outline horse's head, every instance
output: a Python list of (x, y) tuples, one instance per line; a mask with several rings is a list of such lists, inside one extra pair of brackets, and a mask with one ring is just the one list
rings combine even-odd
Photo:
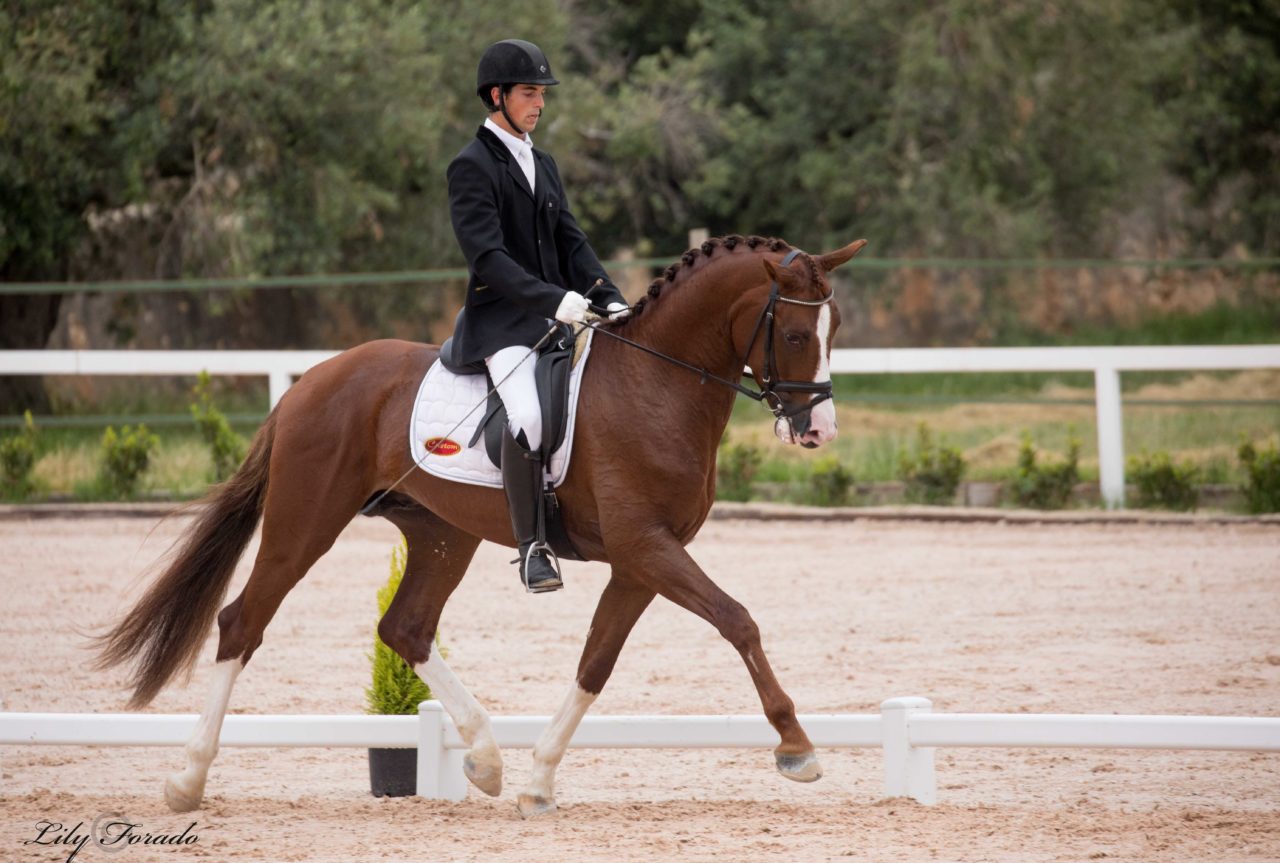
[(831, 399), (830, 352), (841, 317), (826, 274), (850, 260), (867, 242), (859, 239), (844, 248), (817, 257), (796, 251), (785, 254), (780, 263), (767, 258), (763, 262), (769, 280), (764, 291), (750, 291), (757, 314), (743, 314), (735, 326), (735, 340), (747, 345), (745, 355), (757, 384), (766, 393), (766, 400), (776, 416), (775, 433), (782, 442), (812, 448), (835, 439), (837, 432), (836, 413)]

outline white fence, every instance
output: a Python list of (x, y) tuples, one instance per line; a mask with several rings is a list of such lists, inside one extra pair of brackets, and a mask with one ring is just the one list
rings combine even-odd
[[(885, 700), (880, 715), (803, 715), (798, 718), (817, 749), (882, 747), (884, 758), (884, 794), (888, 797), (907, 796), (930, 806), (937, 800), (934, 752), (936, 747), (1126, 748), (1188, 750), (1280, 751), (1280, 718), (1161, 716), (981, 714), (934, 714), (929, 699), (913, 697)], [(220, 737), (221, 746), (292, 747), (418, 748), (417, 794), (426, 798), (462, 800), (468, 790), (461, 763), (466, 744), (437, 701), (422, 702), (418, 716), (227, 716)], [(587, 716), (569, 743), (574, 748), (773, 748), (780, 737), (762, 716)], [(0, 745), (41, 745), (182, 746), (194, 730), (196, 715), (15, 713), (0, 713)], [(551, 717), (517, 716), (492, 719), (496, 742), (506, 749), (531, 749)]]
[[(1257, 368), (1280, 368), (1280, 345), (1249, 345), (1241, 346), (873, 349), (839, 349), (832, 351), (832, 374), (955, 372), (1042, 372), (1085, 371), (1094, 373), (1101, 497), (1109, 507), (1123, 506), (1125, 480), (1120, 378), (1121, 371), (1180, 370), (1231, 370)], [(327, 351), (34, 351), (0, 351), (0, 375), (195, 375), (204, 370), (213, 375), (268, 376), (271, 403), (274, 407), (297, 375), (337, 353)]]

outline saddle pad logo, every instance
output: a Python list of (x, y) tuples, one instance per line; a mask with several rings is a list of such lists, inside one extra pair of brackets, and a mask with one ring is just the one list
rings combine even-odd
[(424, 446), (428, 455), (449, 456), (456, 455), (462, 451), (462, 447), (456, 442), (448, 438), (440, 437), (434, 437), (424, 441)]

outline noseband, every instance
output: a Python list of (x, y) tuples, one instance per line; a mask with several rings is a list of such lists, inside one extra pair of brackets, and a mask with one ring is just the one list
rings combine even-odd
[[(763, 329), (765, 336), (765, 362), (761, 377), (761, 390), (756, 391), (737, 382), (726, 380), (705, 369), (680, 360), (619, 335), (597, 324), (587, 324), (597, 332), (625, 343), (663, 360), (699, 374), (703, 383), (712, 380), (756, 401), (765, 403), (777, 418), (790, 422), (793, 417), (810, 411), (821, 402), (833, 398), (832, 381), (818, 382), (812, 381), (775, 380), (776, 364), (774, 345), (775, 308), (779, 302), (812, 307), (824, 306), (833, 299), (833, 290), (820, 300), (808, 301), (781, 296), (779, 283), (775, 280), (771, 282), (770, 295), (758, 318), (740, 366), (745, 368), (751, 352)], [(811, 393), (814, 397), (802, 405), (786, 410), (780, 393)], [(786, 267), (802, 252), (794, 248), (782, 259), (781, 266)], [(592, 307), (598, 313), (607, 314), (607, 309)]]

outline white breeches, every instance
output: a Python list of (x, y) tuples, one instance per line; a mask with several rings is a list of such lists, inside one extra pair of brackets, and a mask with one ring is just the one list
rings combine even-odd
[(534, 451), (540, 446), (542, 433), (542, 418), (534, 374), (536, 355), (525, 346), (512, 346), (501, 350), (485, 360), (491, 378), (495, 384), (508, 416), (508, 426), (514, 437), (523, 431), (529, 448)]

